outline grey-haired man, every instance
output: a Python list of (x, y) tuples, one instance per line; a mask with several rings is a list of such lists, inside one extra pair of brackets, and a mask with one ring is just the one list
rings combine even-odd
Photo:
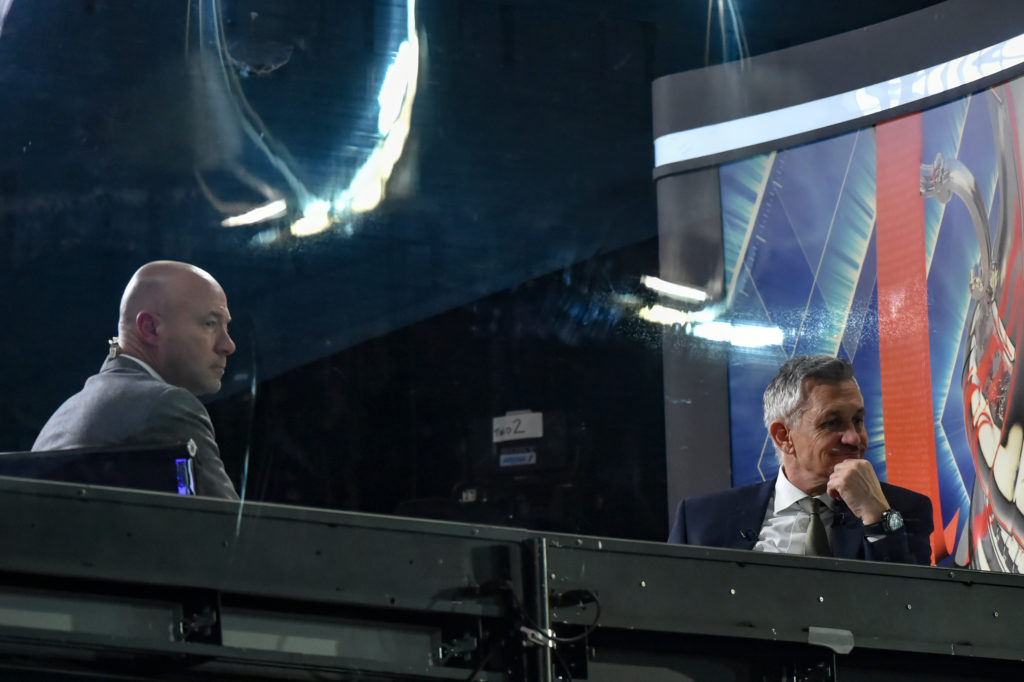
[(879, 481), (871, 463), (864, 458), (868, 442), (863, 398), (849, 362), (829, 356), (797, 356), (785, 362), (764, 393), (764, 421), (780, 462), (779, 476), (764, 482), (685, 500), (679, 506), (668, 542), (800, 554), (810, 554), (881, 561), (927, 564), (931, 562), (932, 505), (928, 496)]

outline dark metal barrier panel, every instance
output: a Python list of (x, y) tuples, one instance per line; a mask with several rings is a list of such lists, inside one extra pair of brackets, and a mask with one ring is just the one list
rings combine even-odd
[(217, 500), (58, 483), (0, 479), (0, 668), (61, 671), (70, 676), (125, 674), (139, 678), (162, 677), (264, 679), (660, 680), (831, 679), (942, 675), (942, 679), (984, 679), (1009, 674), (1024, 654), (1019, 642), (1024, 616), (1016, 605), (1024, 588), (1019, 576), (720, 550), (258, 504), (234, 504)]
[[(809, 656), (809, 668), (858, 669), (868, 666), (897, 667), (914, 658), (916, 669), (951, 675), (948, 679), (984, 679), (988, 671), (1002, 671), (1005, 662), (1019, 662), (1024, 655), (1020, 637), (1024, 616), (1015, 605), (1024, 597), (1024, 582), (1011, 576), (962, 570), (783, 555), (581, 537), (563, 546), (553, 540), (547, 553), (553, 604), (567, 594), (587, 594), (587, 600), (553, 608), (551, 621), (575, 631), (597, 621), (600, 628), (637, 634), (639, 651), (651, 650), (647, 663), (659, 658), (677, 662), (695, 657), (703, 665), (716, 661), (770, 661), (767, 670), (790, 668)], [(615, 644), (605, 649), (629, 660), (630, 646)], [(955, 673), (961, 656), (973, 659), (961, 678)], [(783, 651), (793, 651), (793, 659), (773, 662)], [(698, 676), (692, 679), (747, 679), (742, 677)], [(760, 667), (742, 668), (752, 673), (769, 674)], [(605, 635), (605, 642), (618, 642), (618, 637)], [(601, 660), (597, 648), (587, 655)], [(688, 637), (667, 637), (670, 632)]]
[(118, 667), (126, 657), (158, 656), (162, 666), (173, 660), (194, 674), (254, 676), (254, 670), (286, 676), (308, 670), (393, 674), (426, 679), (465, 679), (476, 665), (485, 664), (477, 679), (507, 679), (500, 669), (518, 671), (515, 647), (489, 640), (491, 633), (509, 631), (507, 602), (524, 603), (519, 543), (525, 536), (515, 531), (400, 519), (261, 504), (236, 504), (210, 499), (65, 484), (3, 479), (0, 483), (0, 540), (4, 549), (0, 561), (0, 638), (10, 652), (30, 646), (51, 659), (56, 645), (62, 655)]

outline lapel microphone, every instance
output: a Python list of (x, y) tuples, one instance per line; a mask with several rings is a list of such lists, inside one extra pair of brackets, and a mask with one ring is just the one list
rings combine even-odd
[(745, 540), (749, 541), (756, 540), (758, 535), (757, 531), (750, 529), (741, 529), (740, 532), (740, 536)]

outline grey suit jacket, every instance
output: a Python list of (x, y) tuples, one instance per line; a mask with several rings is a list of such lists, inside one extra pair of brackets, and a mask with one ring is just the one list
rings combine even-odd
[(214, 436), (213, 426), (205, 406), (191, 392), (156, 379), (131, 358), (117, 357), (105, 360), (99, 373), (87, 379), (81, 391), (67, 399), (47, 421), (34, 443), (32, 450), (55, 450), (86, 447), (171, 444), (194, 440), (197, 446), (194, 467), (197, 494), (212, 497), (239, 499), (234, 487), (226, 474)]

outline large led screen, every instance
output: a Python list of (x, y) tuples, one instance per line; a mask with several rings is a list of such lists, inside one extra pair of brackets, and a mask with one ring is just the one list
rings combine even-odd
[(882, 479), (929, 493), (935, 504), (934, 560), (938, 563), (1024, 573), (1024, 468), (1020, 468), (1024, 429), (1024, 387), (1017, 384), (1016, 352), (1024, 332), (1021, 155), (1024, 79), (1019, 78), (927, 110), (828, 139), (723, 165), (720, 170), (727, 310), (733, 321), (782, 330), (782, 344), (756, 349), (732, 348), (729, 361), (733, 485), (740, 485), (773, 477), (779, 465), (761, 423), (760, 392), (785, 358), (804, 353), (836, 354), (853, 362), (867, 407), (868, 455)]

